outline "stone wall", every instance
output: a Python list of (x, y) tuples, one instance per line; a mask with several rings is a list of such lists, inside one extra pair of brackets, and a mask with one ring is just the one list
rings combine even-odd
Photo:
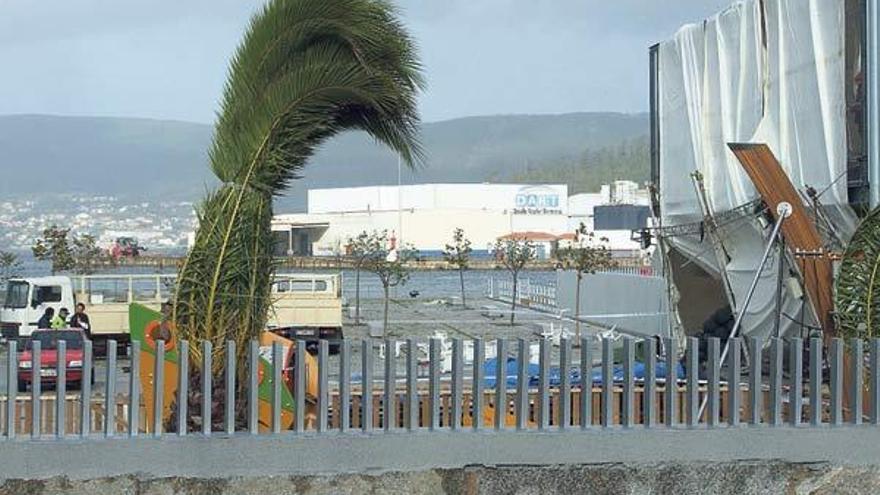
[(173, 477), (165, 478), (126, 476), (88, 480), (72, 480), (62, 477), (36, 481), (8, 480), (0, 484), (0, 494), (76, 494), (111, 495), (122, 494), (143, 495), (188, 494), (195, 495), (222, 494), (253, 495), (276, 494), (280, 495), (357, 494), (460, 494), (464, 495), (491, 494), (543, 495), (562, 494), (637, 494), (698, 493), (726, 495), (767, 494), (801, 494), (880, 493), (880, 472), (877, 468), (836, 466), (826, 463), (813, 464), (743, 461), (730, 463), (671, 463), (627, 465), (611, 464), (573, 466), (473, 466), (468, 468), (373, 474), (360, 474), (210, 479)]

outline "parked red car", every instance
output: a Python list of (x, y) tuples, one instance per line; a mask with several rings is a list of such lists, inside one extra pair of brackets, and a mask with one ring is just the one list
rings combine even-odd
[[(18, 391), (23, 393), (33, 381), (33, 356), (32, 349), (33, 341), (38, 340), (41, 346), (40, 359), (40, 369), (41, 384), (50, 383), (55, 383), (57, 378), (57, 343), (62, 340), (66, 341), (66, 382), (68, 388), (75, 389), (81, 387), (83, 376), (83, 343), (85, 339), (85, 333), (79, 329), (67, 329), (63, 330), (38, 330), (33, 332), (29, 339), (25, 341), (24, 350), (19, 356), (18, 381)], [(94, 370), (92, 368), (91, 383), (94, 383)]]

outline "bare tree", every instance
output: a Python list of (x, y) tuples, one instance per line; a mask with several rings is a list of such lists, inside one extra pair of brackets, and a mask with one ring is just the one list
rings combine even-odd
[(516, 298), (517, 297), (518, 279), (520, 271), (531, 261), (535, 259), (536, 255), (536, 250), (534, 244), (527, 239), (523, 238), (510, 237), (505, 239), (497, 241), (494, 246), (494, 252), (496, 257), (511, 274), (513, 283), (512, 302), (510, 320), (511, 327), (515, 322)]
[(470, 240), (466, 238), (463, 229), (455, 228), (453, 235), (453, 244), (446, 244), (443, 254), (445, 261), (451, 265), (456, 267), (460, 276), (460, 281), (462, 302), (462, 306), (466, 308), (466, 296), (464, 280), (464, 271), (468, 269), (472, 249)]
[(101, 262), (108, 258), (104, 251), (98, 247), (94, 236), (87, 234), (83, 234), (72, 239), (72, 254), (74, 261), (73, 271), (78, 274), (85, 275), (89, 275), (95, 273)]
[(64, 229), (60, 228), (55, 224), (43, 230), (42, 237), (37, 239), (31, 249), (35, 258), (40, 261), (47, 261), (51, 263), (51, 271), (53, 275), (57, 273), (73, 269), (75, 265), (75, 260), (73, 254), (73, 249), (69, 240), (70, 229)]
[(576, 337), (579, 343), (581, 335), (580, 308), (580, 294), (582, 281), (584, 274), (592, 274), (599, 270), (611, 268), (617, 265), (612, 258), (611, 252), (608, 246), (609, 239), (602, 237), (596, 239), (595, 233), (588, 230), (582, 222), (575, 232), (574, 242), (570, 246), (558, 250), (557, 256), (564, 268), (575, 271), (576, 277), (575, 313)]
[(360, 325), (360, 274), (368, 260), (375, 256), (379, 251), (383, 249), (382, 239), (387, 238), (387, 232), (380, 233), (375, 231), (371, 233), (364, 231), (354, 237), (349, 239), (347, 245), (347, 251), (348, 255), (353, 261), (355, 272), (356, 285), (355, 298), (355, 324)]
[[(417, 254), (416, 250), (410, 246), (399, 246), (395, 249), (385, 248), (377, 250), (367, 260), (364, 267), (378, 276), (383, 287), (384, 297), (383, 336), (388, 334), (388, 322), (390, 295), (390, 289), (399, 285), (404, 285), (408, 282), (410, 274), (407, 262), (415, 258)], [(387, 232), (384, 232), (379, 240), (382, 246), (389, 246)]]
[(0, 288), (6, 287), (7, 282), (11, 279), (20, 275), (21, 266), (21, 262), (15, 253), (0, 250)]

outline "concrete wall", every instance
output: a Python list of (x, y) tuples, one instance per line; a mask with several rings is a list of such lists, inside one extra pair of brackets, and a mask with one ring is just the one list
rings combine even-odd
[(256, 437), (247, 436), (202, 438), (114, 439), (105, 441), (27, 442), (6, 443), (0, 451), (0, 493), (138, 493), (457, 493), (468, 494), (523, 493), (705, 493), (736, 494), (761, 493), (877, 493), (880, 488), (880, 470), (877, 453), (880, 431), (876, 426), (828, 428), (749, 427), (716, 429), (623, 429), (567, 432), (441, 433)]
[[(580, 313), (583, 321), (596, 323), (607, 327), (616, 326), (620, 329), (638, 335), (655, 335), (668, 336), (667, 300), (665, 295), (666, 283), (662, 277), (645, 276), (613, 273), (599, 273), (584, 276), (581, 283), (580, 301)], [(575, 273), (570, 271), (559, 271), (557, 275), (557, 307), (568, 309), (567, 316), (574, 316), (577, 281)]]

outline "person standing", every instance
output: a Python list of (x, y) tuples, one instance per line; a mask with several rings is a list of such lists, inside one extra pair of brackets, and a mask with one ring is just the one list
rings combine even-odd
[(56, 316), (52, 319), (51, 324), (51, 328), (56, 330), (68, 328), (67, 318), (69, 314), (68, 308), (61, 308)]
[(41, 317), (36, 323), (37, 329), (47, 329), (51, 328), (52, 322), (54, 318), (55, 314), (54, 308), (48, 306)]
[(83, 330), (87, 336), (90, 336), (90, 321), (88, 316), (85, 312), (85, 307), (83, 303), (78, 303), (75, 308), (75, 312), (71, 318), (70, 323), (70, 328), (79, 328)]

